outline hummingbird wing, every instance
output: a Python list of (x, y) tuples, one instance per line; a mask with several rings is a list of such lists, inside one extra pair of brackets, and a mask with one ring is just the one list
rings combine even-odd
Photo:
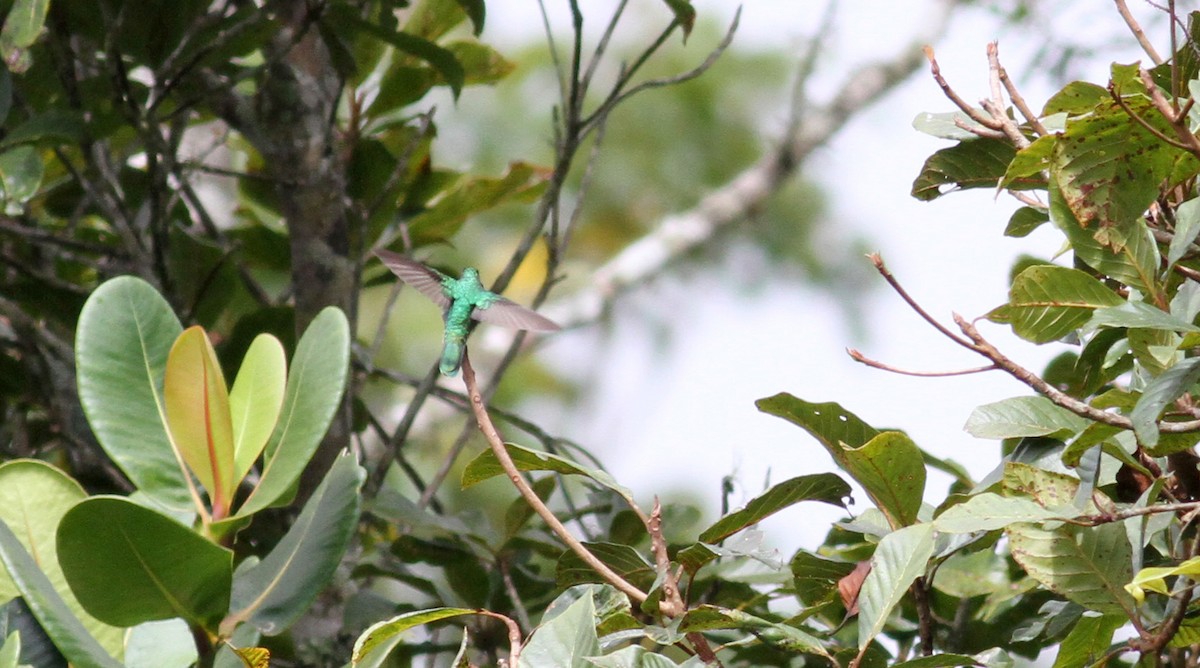
[(504, 297), (497, 297), (486, 307), (476, 307), (472, 312), (473, 319), (514, 329), (533, 331), (556, 331), (562, 329), (559, 325), (545, 317)]
[(451, 301), (443, 286), (443, 281), (447, 279), (445, 275), (411, 258), (392, 252), (384, 250), (375, 250), (374, 254), (395, 274), (403, 281), (420, 292), (444, 310), (450, 306)]

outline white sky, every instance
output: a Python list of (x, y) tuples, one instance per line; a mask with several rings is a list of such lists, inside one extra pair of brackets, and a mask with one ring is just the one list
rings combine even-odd
[[(977, 479), (998, 463), (998, 442), (976, 440), (961, 429), (975, 406), (1031, 391), (999, 372), (964, 377), (925, 379), (894, 375), (853, 363), (843, 351), (848, 345), (887, 363), (918, 370), (946, 370), (980, 366), (984, 361), (949, 342), (918, 319), (879, 279), (880, 289), (866, 296), (868, 340), (855, 340), (829, 294), (790, 283), (773, 284), (754, 296), (726, 289), (720, 276), (689, 272), (687, 283), (668, 277), (630, 296), (617, 311), (615, 333), (599, 354), (595, 402), (572, 408), (559, 423), (544, 426), (586, 446), (648, 506), (652, 494), (703, 496), (708, 519), (716, 519), (722, 476), (736, 474), (735, 508), (759, 493), (768, 478), (775, 483), (797, 475), (837, 470), (822, 447), (799, 428), (757, 411), (753, 401), (784, 390), (813, 402), (836, 401), (877, 428), (901, 428), (927, 451), (964, 463)], [(1007, 300), (1008, 269), (1021, 252), (1046, 258), (1058, 249), (1062, 239), (1046, 228), (1023, 240), (1001, 236), (1016, 201), (977, 190), (923, 203), (908, 194), (925, 157), (950, 143), (917, 133), (910, 122), (920, 111), (946, 111), (952, 107), (927, 75), (920, 75), (859, 117), (803, 167), (804, 177), (822, 183), (831, 195), (828, 225), (847, 226), (867, 237), (911, 294), (948, 325), (953, 310), (973, 319)], [(928, 15), (930, 2), (845, 2), (818, 81), (827, 90), (855, 63), (895, 52), (910, 41)], [(961, 15), (935, 48), (945, 76), (970, 101), (987, 95), (986, 43), (1001, 36), (1001, 54), (1015, 79), (1022, 76), (1013, 66), (1028, 62), (1032, 47), (983, 11)], [(789, 0), (751, 0), (743, 5), (742, 26), (736, 42), (797, 49), (818, 18), (824, 3)], [(840, 510), (802, 503), (763, 524), (769, 540), (789, 554), (796, 546), (816, 547)], [(1027, 345), (999, 326), (983, 324), (982, 333), (1025, 366), (1038, 372), (1062, 347)], [(672, 329), (665, 346), (642, 316), (698, 292), (708, 296)], [(541, 26), (534, 2), (517, 11), (489, 15), (488, 39)], [(544, 349), (553, 366), (579, 364), (581, 347), (595, 344), (588, 332), (566, 332)], [(699, 13), (731, 16), (735, 3), (722, 0), (696, 0)], [(1022, 85), (1026, 98), (1038, 109), (1053, 90), (1037, 83)], [(947, 479), (937, 475), (928, 484), (926, 500), (942, 500)], [(1108, 63), (1100, 63), (1087, 76), (1103, 82)], [(1134, 60), (1139, 54), (1127, 50), (1109, 58)], [(855, 513), (870, 503), (859, 493)]]

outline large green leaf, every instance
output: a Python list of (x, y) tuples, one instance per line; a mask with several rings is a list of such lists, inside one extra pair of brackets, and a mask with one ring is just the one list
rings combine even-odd
[(1124, 528), (1119, 522), (1091, 527), (1062, 525), (1054, 529), (1047, 529), (1031, 524), (1014, 524), (1007, 529), (1012, 555), (1028, 575), (1050, 590), (1088, 609), (1107, 614), (1134, 616), (1135, 602), (1123, 586), (1132, 579), (1131, 552)]
[(1121, 327), (1133, 329), (1147, 329), (1187, 333), (1200, 332), (1200, 328), (1169, 313), (1144, 302), (1128, 301), (1116, 306), (1102, 308), (1095, 311), (1088, 324), (1091, 327)]
[(73, 507), (61, 520), (57, 538), (59, 559), (68, 582), (85, 609), (102, 621), (117, 626), (131, 626), (148, 621), (180, 617), (212, 630), (228, 610), (232, 573), (232, 552), (210, 542), (173, 519), (122, 497), (98, 496), (86, 499)]
[(281, 633), (306, 611), (333, 575), (356, 528), (360, 509), (360, 490), (366, 474), (352, 454), (344, 454), (337, 459), (288, 532), (263, 560), (237, 572), (233, 587), (232, 612), (221, 625), (229, 633), (237, 624), (245, 620), (269, 636)]
[(365, 668), (369, 666), (380, 666), (382, 662), (401, 639), (404, 632), (414, 627), (455, 617), (478, 614), (477, 610), (466, 608), (441, 607), (405, 613), (374, 624), (361, 633), (355, 643), (350, 664), (355, 668)]
[[(617, 482), (611, 475), (604, 471), (587, 467), (566, 458), (547, 452), (529, 449), (512, 443), (505, 443), (504, 447), (518, 470), (523, 471), (549, 471), (570, 475), (582, 475), (615, 492), (628, 501), (633, 502), (633, 496), (631, 491)], [(483, 451), (468, 463), (462, 473), (461, 484), (464, 489), (490, 478), (506, 474), (491, 448)]]
[(934, 528), (932, 524), (924, 523), (905, 527), (890, 533), (881, 540), (871, 560), (871, 569), (863, 583), (858, 598), (860, 612), (858, 620), (859, 648), (864, 648), (882, 631), (893, 608), (898, 604), (914, 581), (924, 574), (934, 548)]
[(195, 325), (185, 330), (178, 338), (169, 353), (163, 383), (164, 407), (171, 438), (191, 471), (208, 493), (214, 517), (221, 518), (228, 514), (234, 492), (234, 443), (228, 389), (215, 352), (203, 328)]
[(254, 339), (244, 357), (229, 395), (229, 399), (234, 441), (234, 463), (233, 480), (236, 485), (242, 480), (262, 451), (275, 428), (283, 404), (287, 378), (286, 357), (282, 344), (273, 335), (261, 334)]
[[(56, 539), (57, 528), (63, 515), (78, 502), (87, 496), (79, 484), (56, 468), (38, 460), (15, 460), (0, 465), (0, 519), (8, 524), (66, 605), (111, 656), (120, 658), (122, 652), (123, 630), (100, 622), (86, 612), (70, 590), (58, 561)], [(0, 571), (0, 602), (21, 594), (12, 578)]]
[[(1020, 497), (1005, 497), (989, 492), (985, 492), (971, 497), (965, 502), (952, 506), (940, 514), (934, 521), (934, 525), (938, 531), (946, 533), (967, 533), (1000, 529), (1017, 522), (1034, 522), (1065, 517), (1063, 513), (1048, 509), (1029, 499)], [(1067, 515), (1075, 515), (1068, 506), (1066, 510)]]
[(1200, 379), (1200, 358), (1188, 358), (1167, 370), (1148, 383), (1130, 415), (1134, 430), (1142, 444), (1153, 447), (1158, 444), (1160, 434), (1157, 424), (1160, 414), (1166, 407), (1192, 388)]
[(1051, 220), (1066, 236), (1077, 259), (1099, 272), (1115, 280), (1137, 289), (1154, 302), (1162, 302), (1162, 287), (1158, 279), (1159, 263), (1159, 250), (1149, 230), (1141, 221), (1135, 221), (1123, 228), (1121, 243), (1115, 245), (1097, 239), (1097, 230), (1086, 228), (1081, 224), (1065, 201), (1060, 188), (1052, 182), (1049, 189), (1049, 199)]
[(1065, 433), (1074, 434), (1088, 426), (1088, 421), (1040, 396), (1019, 396), (983, 405), (976, 408), (969, 417), (965, 426), (966, 431), (978, 438), (995, 439), (1052, 435)]
[[(925, 201), (933, 200), (955, 189), (995, 188), (1015, 155), (1015, 151), (1009, 142), (995, 139), (976, 138), (936, 152), (927, 159), (920, 173), (913, 183), (911, 194), (917, 199)], [(1021, 184), (1015, 183), (1013, 188), (1019, 188)], [(947, 186), (957, 187), (942, 189)]]
[(1092, 276), (1080, 270), (1048, 265), (1035, 265), (1023, 271), (1012, 282), (1009, 304), (989, 314), (989, 318), (1009, 322), (1018, 336), (1036, 343), (1043, 343), (1060, 339), (1085, 324), (1097, 309), (1124, 304), (1125, 300)]
[(261, 480), (236, 515), (244, 517), (270, 506), (289, 501), (294, 491), (294, 484), (317, 448), (341, 402), (349, 368), (349, 325), (344, 314), (335, 307), (326, 307), (313, 319), (298, 344), (288, 372), (287, 387), (280, 416), (267, 447)]
[(1116, 101), (1098, 105), (1089, 114), (1069, 120), (1065, 130), (1054, 144), (1053, 169), (1066, 202), (1082, 225), (1091, 228), (1126, 225), (1137, 221), (1158, 195), (1160, 185), (1170, 174), (1180, 151), (1164, 142), (1142, 124), (1148, 122), (1156, 126), (1160, 134), (1170, 136), (1172, 132), (1167, 122), (1147, 97), (1131, 96), (1124, 99), (1125, 105), (1142, 120), (1136, 122)]
[(1052, 668), (1074, 668), (1078, 666), (1093, 665), (1107, 655), (1115, 631), (1127, 623), (1128, 619), (1123, 616), (1102, 616), (1082, 616), (1060, 645)]
[(879, 432), (835, 403), (816, 404), (807, 402), (785, 393), (756, 401), (759, 410), (785, 419), (803, 428), (819, 440), (839, 466), (858, 482), (895, 528), (915, 523), (923, 497), (926, 473), (921, 450), (902, 432)]
[[(602, 562), (635, 586), (644, 590), (649, 588), (654, 584), (656, 573), (655, 567), (631, 546), (611, 543), (585, 542), (585, 547)], [(603, 579), (573, 551), (567, 550), (562, 553), (556, 565), (555, 579), (558, 586), (565, 587), (586, 583), (604, 583)]]
[(101, 668), (122, 668), (122, 664), (111, 656), (88, 631), (58, 594), (52, 584), (4, 520), (0, 520), (0, 560), (41, 627), (64, 657), (74, 665)]
[(102, 447), (142, 492), (168, 507), (182, 509), (190, 506), (190, 494), (180, 462), (173, 450), (166, 429), (161, 400), (161, 384), (168, 354), (182, 328), (167, 302), (146, 282), (134, 277), (118, 277), (103, 284), (95, 290), (83, 307), (78, 322), (75, 348), (80, 400), (91, 427)]
[(701, 542), (716, 543), (738, 532), (787, 507), (806, 500), (817, 501), (845, 508), (844, 500), (850, 495), (851, 487), (836, 474), (824, 473), (796, 477), (773, 486), (761, 495), (752, 500), (742, 509), (726, 515), (698, 535)]
[[(585, 658), (602, 654), (596, 628), (596, 611), (593, 596), (582, 596), (534, 630), (523, 649), (518, 664), (518, 668), (540, 668), (548, 666), (559, 668), (592, 668)], [(548, 609), (547, 616), (552, 613)]]
[(773, 646), (790, 651), (830, 657), (821, 640), (814, 636), (787, 623), (770, 621), (743, 611), (704, 604), (687, 611), (680, 623), (679, 628), (681, 632), (693, 632), (730, 629), (747, 631), (755, 637)]

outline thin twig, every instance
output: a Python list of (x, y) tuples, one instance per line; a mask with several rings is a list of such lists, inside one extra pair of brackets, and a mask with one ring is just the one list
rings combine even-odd
[(930, 65), (931, 74), (937, 84), (942, 90), (944, 95), (969, 117), (976, 122), (992, 130), (1002, 131), (1001, 124), (995, 119), (981, 112), (969, 104), (954, 91), (942, 75), (932, 47), (925, 46), (924, 53)]
[(1030, 108), (1003, 66), (999, 63), (998, 48), (993, 41), (989, 54), (995, 52), (995, 63), (999, 79), (1007, 92), (1015, 107), (1019, 110), (1036, 134), (1043, 136), (1049, 133), (1036, 114)]
[(994, 370), (999, 368), (993, 364), (972, 368), (952, 371), (926, 372), (902, 369), (867, 357), (857, 350), (852, 348), (847, 348), (848, 355), (854, 360), (867, 366), (902, 375), (921, 377), (949, 377), (967, 375)]
[(969, 349), (973, 349), (972, 343), (954, 333), (931, 316), (911, 297), (886, 266), (879, 253), (872, 253), (867, 256), (878, 271), (898, 295), (923, 319), (946, 337)]
[(1171, 102), (1166, 99), (1161, 90), (1155, 83), (1149, 71), (1141, 68), (1139, 72), (1142, 81), (1149, 93), (1153, 104), (1170, 124), (1183, 145), (1183, 149), (1200, 158), (1200, 140), (1193, 134), (1188, 126), (1186, 115), (1178, 114)]
[(1116, 7), (1122, 18), (1144, 51), (1156, 65), (1160, 64), (1164, 62), (1148, 38), (1143, 30), (1130, 11), (1125, 0), (1115, 0)]
[(506, 475), (524, 499), (563, 543), (586, 564), (613, 586), (639, 604), (649, 597), (601, 561), (573, 536), (538, 496), (526, 481), (508, 453), (503, 441), (491, 420), (476, 382), (475, 373), (470, 361), (469, 351), (464, 351), (461, 371), (474, 414), (479, 427)]

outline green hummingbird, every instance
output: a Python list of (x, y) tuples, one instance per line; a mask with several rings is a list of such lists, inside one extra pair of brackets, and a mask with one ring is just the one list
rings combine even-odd
[(445, 326), (443, 350), (439, 365), (442, 375), (455, 376), (462, 364), (469, 319), (530, 331), (555, 331), (561, 329), (556, 323), (487, 289), (480, 283), (478, 270), (466, 267), (460, 279), (454, 279), (417, 261), (402, 255), (384, 250), (374, 250), (375, 255), (396, 275), (442, 308)]

